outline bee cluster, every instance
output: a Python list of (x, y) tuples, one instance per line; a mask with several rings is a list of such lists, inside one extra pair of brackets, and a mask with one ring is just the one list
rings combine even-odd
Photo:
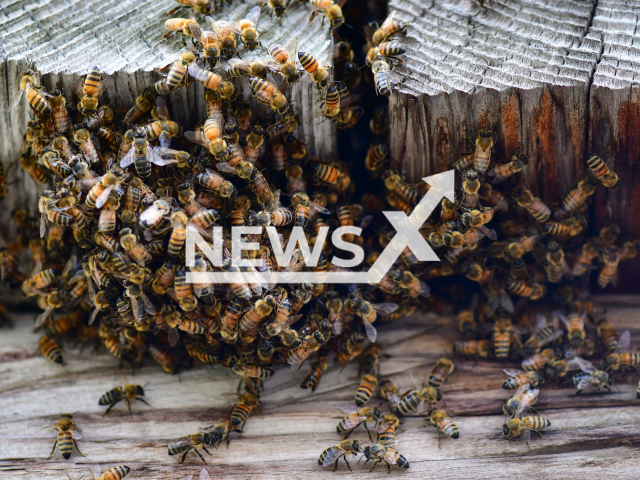
[[(337, 433), (345, 433), (344, 440), (339, 444), (324, 450), (318, 459), (318, 464), (326, 467), (333, 464), (335, 472), (342, 457), (350, 471), (351, 468), (346, 456), (350, 454), (356, 456), (361, 452), (366, 463), (373, 461), (371, 472), (383, 461), (386, 465), (390, 474), (392, 464), (401, 469), (409, 469), (409, 461), (394, 448), (397, 443), (396, 433), (401, 427), (402, 417), (416, 413), (426, 413), (427, 426), (434, 426), (438, 435), (438, 444), (440, 448), (440, 432), (452, 439), (458, 439), (460, 435), (458, 428), (445, 411), (433, 406), (442, 399), (440, 388), (455, 368), (455, 363), (447, 358), (441, 358), (434, 367), (427, 382), (416, 374), (411, 373), (415, 388), (402, 393), (396, 385), (388, 378), (380, 378), (380, 366), (379, 359), (382, 348), (378, 345), (371, 345), (366, 349), (361, 358), (359, 383), (355, 397), (355, 408), (350, 405), (341, 408), (348, 415), (341, 420), (337, 426)], [(373, 441), (370, 430), (366, 424), (372, 421), (378, 433), (375, 445), (366, 446), (357, 440), (347, 440), (351, 433), (362, 424), (365, 428), (370, 440)], [(389, 404), (390, 413), (384, 415), (378, 407), (364, 407), (370, 400), (377, 388), (381, 399)]]
[[(455, 367), (451, 359), (440, 359), (428, 381), (416, 379), (416, 388), (403, 393), (388, 379), (380, 379), (376, 322), (391, 322), (422, 308), (439, 308), (425, 280), (444, 281), (436, 297), (444, 303), (475, 292), (476, 304), (458, 313), (463, 340), (455, 343), (456, 355), (523, 361), (523, 372), (511, 370), (504, 388), (518, 388), (503, 410), (510, 418), (503, 431), (508, 438), (549, 427), (548, 419), (521, 415), (536, 402), (539, 384), (580, 368), (574, 382), (580, 392), (588, 386), (609, 388), (613, 371), (639, 363), (640, 355), (624, 351), (629, 337), (619, 336), (575, 288), (597, 268), (600, 288), (615, 282), (618, 263), (638, 255), (639, 241), (619, 242), (620, 228), (610, 224), (590, 238), (585, 210), (598, 185), (613, 189), (619, 179), (597, 155), (588, 156), (586, 174), (554, 212), (530, 191), (520, 174), (529, 162), (522, 153), (492, 167), (493, 132), (480, 130), (470, 152), (454, 165), (461, 178), (461, 193), (455, 201), (442, 199), (438, 220), (428, 220), (420, 230), (443, 262), (422, 265), (408, 247), (378, 285), (292, 283), (275, 285), (262, 282), (258, 273), (337, 270), (328, 262), (334, 247), (325, 243), (316, 267), (306, 267), (301, 249), (293, 241), (291, 262), (280, 266), (268, 234), (249, 235), (258, 248), (244, 251), (240, 262), (232, 262), (230, 227), (279, 227), (280, 251), (288, 250), (291, 227), (302, 227), (307, 244), (314, 247), (323, 229), (359, 225), (364, 235), (349, 239), (367, 251), (363, 271), (371, 267), (395, 235), (379, 214), (387, 207), (410, 214), (429, 185), (411, 186), (400, 172), (390, 169), (388, 106), (375, 107), (369, 126), (372, 135), (364, 166), (386, 195), (369, 188), (356, 204), (356, 183), (352, 178), (353, 162), (309, 157), (304, 140), (295, 135), (300, 120), (287, 97), (287, 87), (308, 75), (322, 95), (319, 113), (341, 130), (355, 126), (365, 113), (361, 106), (351, 106), (349, 90), (358, 88), (362, 79), (349, 41), (337, 39), (333, 67), (323, 66), (310, 52), (296, 51), (296, 42), (268, 45), (268, 60), (246, 57), (261, 48), (258, 24), (262, 8), (254, 6), (238, 23), (205, 17), (208, 30), (191, 18), (171, 18), (165, 22), (166, 35), (182, 34), (186, 50), (167, 69), (166, 76), (143, 91), (124, 115), (104, 100), (103, 72), (93, 68), (75, 89), (76, 103), (58, 90), (48, 92), (38, 85), (34, 69), (24, 70), (13, 106), (25, 95), (36, 117), (28, 124), (19, 164), (43, 190), (39, 202), (40, 220), (21, 208), (12, 212), (19, 238), (0, 252), (0, 277), (35, 301), (42, 310), (35, 325), (44, 331), (38, 346), (48, 360), (63, 364), (62, 342), (99, 342), (124, 365), (136, 369), (147, 355), (171, 375), (198, 364), (216, 364), (236, 372), (246, 391), (220, 423), (169, 444), (169, 455), (185, 455), (226, 442), (231, 432), (241, 432), (249, 415), (260, 404), (260, 390), (279, 364), (311, 367), (300, 387), (315, 391), (333, 353), (333, 363), (344, 365), (361, 355), (361, 377), (354, 405), (336, 429), (348, 435), (360, 424), (375, 423), (379, 442), (369, 447), (348, 439), (324, 451), (318, 461), (325, 466), (362, 451), (367, 461), (408, 468), (408, 460), (391, 447), (402, 416), (428, 406), (427, 423), (454, 440), (460, 432), (447, 413), (433, 406), (441, 399), (440, 386)], [(392, 66), (405, 49), (392, 38), (409, 28), (390, 15), (382, 25), (368, 24), (366, 64), (371, 67), (376, 93), (386, 97), (394, 85)], [(170, 119), (167, 97), (195, 81), (203, 85), (208, 117), (199, 125), (181, 125)], [(223, 250), (223, 266), (216, 266), (199, 250), (191, 267), (186, 264), (185, 242), (190, 231)], [(530, 323), (526, 302), (558, 303), (553, 326), (541, 319), (526, 342), (520, 337)], [(256, 280), (249, 283), (188, 283), (188, 273), (241, 272)], [(310, 0), (312, 19), (320, 13), (333, 29), (345, 23), (340, 7), (331, 0)], [(106, 393), (99, 401), (110, 409), (120, 401), (144, 400), (144, 388), (129, 384)], [(390, 405), (390, 414), (365, 406), (377, 388)], [(19, 268), (18, 255), (28, 248), (35, 269), (27, 276)], [(600, 354), (603, 343), (610, 353), (600, 371), (583, 358)], [(283, 20), (286, 5), (279, 0), (268, 0), (271, 15)], [(185, 1), (198, 15), (212, 13), (210, 2)], [(600, 341), (586, 338), (586, 317), (596, 322)], [(104, 478), (123, 478), (129, 468), (124, 469)], [(567, 336), (559, 330), (560, 319), (566, 324)], [(5, 175), (0, 169), (0, 196)], [(67, 433), (63, 447), (70, 453)]]

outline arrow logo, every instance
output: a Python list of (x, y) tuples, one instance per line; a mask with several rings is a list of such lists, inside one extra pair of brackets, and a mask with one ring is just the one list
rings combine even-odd
[[(397, 233), (367, 272), (333, 271), (325, 273), (319, 272), (277, 272), (263, 273), (255, 271), (251, 273), (238, 271), (234, 272), (187, 272), (187, 283), (255, 283), (259, 281), (269, 284), (282, 283), (300, 283), (307, 282), (315, 284), (328, 283), (343, 283), (354, 284), (358, 283), (373, 284), (379, 283), (388, 272), (407, 246), (419, 261), (441, 261), (419, 231), (433, 211), (445, 197), (453, 202), (455, 198), (455, 169), (423, 178), (430, 188), (409, 216), (399, 211), (387, 211), (383, 212)], [(202, 238), (190, 241), (200, 245)]]

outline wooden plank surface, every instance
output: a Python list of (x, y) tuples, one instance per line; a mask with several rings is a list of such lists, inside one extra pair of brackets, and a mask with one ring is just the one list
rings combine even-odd
[[(31, 333), (29, 321), (17, 321), (14, 329), (0, 334), (0, 424), (4, 425), (0, 453), (0, 478), (22, 479), (77, 478), (84, 474), (91, 479), (92, 464), (105, 468), (123, 463), (132, 469), (127, 479), (180, 479), (199, 474), (203, 464), (192, 452), (182, 466), (177, 458), (167, 456), (167, 442), (217, 422), (232, 404), (222, 393), (236, 391), (236, 377), (223, 368), (204, 368), (173, 376), (163, 375), (155, 365), (147, 365), (132, 377), (118, 367), (116, 360), (107, 355), (65, 351), (67, 363), (63, 368), (31, 355), (36, 348), (37, 335)], [(559, 478), (570, 479), (601, 478), (636, 479), (640, 470), (640, 421), (636, 391), (638, 374), (617, 379), (618, 388), (611, 394), (588, 394), (576, 398), (570, 385), (547, 385), (542, 388), (537, 409), (553, 423), (543, 439), (533, 438), (530, 451), (522, 441), (507, 442), (499, 431), (504, 419), (500, 407), (509, 393), (501, 388), (503, 364), (457, 360), (457, 369), (443, 388), (447, 411), (453, 415), (461, 433), (459, 440), (444, 439), (439, 450), (434, 429), (419, 429), (425, 422), (420, 418), (407, 418), (397, 448), (411, 462), (409, 471), (393, 470), (391, 475), (412, 478)], [(352, 474), (342, 464), (335, 474), (316, 465), (320, 451), (342, 440), (334, 429), (341, 415), (339, 406), (352, 403), (356, 385), (350, 379), (358, 370), (355, 364), (341, 370), (331, 365), (315, 395), (298, 387), (305, 369), (293, 378), (290, 369), (282, 368), (266, 383), (261, 414), (249, 418), (242, 439), (233, 434), (230, 448), (223, 447), (206, 457), (211, 478), (327, 478), (334, 475), (355, 475), (361, 478), (388, 478), (385, 467), (368, 474), (368, 469), (356, 468)], [(411, 388), (410, 369), (426, 376), (439, 356), (449, 355), (457, 334), (450, 318), (422, 314), (381, 328), (379, 338), (390, 358), (381, 360), (382, 375), (390, 377), (400, 388)], [(69, 461), (62, 460), (58, 453), (47, 461), (55, 436), (46, 430), (62, 412), (72, 412), (85, 437), (78, 443), (86, 458), (74, 453)], [(152, 407), (136, 404), (131, 415), (119, 404), (106, 418), (97, 403), (100, 396), (115, 385), (124, 383), (125, 379), (141, 385), (149, 381), (147, 398)], [(640, 347), (640, 302), (637, 297), (601, 297), (608, 309), (608, 318), (618, 330), (631, 329), (633, 346)], [(357, 430), (353, 437), (365, 441), (367, 432)]]

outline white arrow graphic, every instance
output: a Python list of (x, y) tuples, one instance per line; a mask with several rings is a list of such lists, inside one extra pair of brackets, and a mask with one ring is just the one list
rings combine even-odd
[(298, 283), (307, 282), (315, 284), (328, 283), (346, 283), (350, 284), (363, 283), (374, 284), (380, 282), (407, 246), (410, 248), (419, 261), (441, 261), (420, 233), (420, 229), (444, 196), (451, 201), (455, 201), (455, 169), (437, 174), (422, 179), (431, 187), (410, 215), (395, 211), (383, 212), (389, 221), (396, 230), (396, 234), (369, 270), (365, 272), (338, 271), (325, 273), (313, 272), (277, 272), (265, 273), (255, 272), (250, 275), (242, 272), (187, 272), (187, 283), (256, 283), (258, 277), (262, 282), (270, 284), (281, 283)]

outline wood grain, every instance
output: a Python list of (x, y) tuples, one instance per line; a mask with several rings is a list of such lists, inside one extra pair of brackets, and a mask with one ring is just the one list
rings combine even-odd
[[(133, 377), (118, 368), (116, 360), (106, 355), (65, 351), (67, 363), (63, 368), (31, 355), (36, 347), (37, 335), (30, 333), (31, 324), (22, 317), (13, 330), (0, 335), (0, 421), (3, 426), (3, 443), (0, 452), (0, 478), (23, 479), (62, 478), (68, 473), (74, 480), (85, 474), (90, 479), (92, 465), (98, 463), (104, 468), (122, 463), (133, 469), (127, 478), (179, 479), (198, 474), (203, 465), (193, 453), (182, 466), (166, 453), (167, 442), (212, 424), (224, 415), (232, 402), (222, 394), (235, 391), (237, 378), (223, 368), (204, 368), (173, 376), (163, 375), (156, 366), (148, 365)], [(640, 441), (636, 409), (640, 402), (636, 397), (637, 374), (618, 379), (619, 390), (611, 394), (588, 394), (576, 398), (568, 385), (546, 385), (541, 391), (538, 410), (553, 423), (543, 439), (533, 438), (530, 450), (521, 442), (504, 441), (499, 430), (504, 420), (500, 407), (509, 394), (500, 387), (505, 378), (501, 371), (506, 365), (457, 359), (457, 368), (443, 389), (447, 409), (461, 430), (460, 440), (444, 439), (439, 450), (435, 430), (418, 428), (425, 423), (421, 418), (407, 418), (397, 448), (411, 462), (408, 472), (392, 471), (391, 475), (412, 478), (567, 478), (636, 478), (640, 463), (637, 452)], [(356, 474), (350, 473), (342, 463), (335, 474), (317, 465), (317, 458), (322, 450), (341, 441), (334, 429), (342, 414), (338, 406), (354, 402), (356, 365), (350, 365), (341, 372), (337, 366), (331, 366), (314, 395), (298, 387), (303, 372), (294, 377), (289, 369), (280, 369), (267, 383), (261, 413), (249, 418), (242, 439), (234, 434), (229, 448), (222, 447), (206, 458), (209, 475), (233, 478), (327, 478), (331, 476), (356, 475), (360, 478), (389, 478), (384, 467), (371, 474), (359, 467)], [(390, 357), (381, 361), (382, 372), (402, 388), (411, 388), (410, 369), (426, 376), (439, 356), (449, 355), (457, 334), (450, 318), (421, 314), (381, 328), (380, 339)], [(47, 461), (55, 436), (44, 428), (55, 423), (61, 412), (72, 412), (85, 437), (78, 443), (86, 458), (75, 454), (65, 462), (57, 453)], [(96, 400), (114, 385), (123, 384), (125, 380), (143, 384), (149, 381), (147, 398), (152, 406), (135, 405), (133, 415), (119, 404), (106, 418)], [(600, 297), (608, 309), (608, 318), (618, 330), (631, 329), (634, 346), (639, 348), (640, 301), (633, 297)], [(354, 438), (367, 440), (365, 431), (356, 431)]]

